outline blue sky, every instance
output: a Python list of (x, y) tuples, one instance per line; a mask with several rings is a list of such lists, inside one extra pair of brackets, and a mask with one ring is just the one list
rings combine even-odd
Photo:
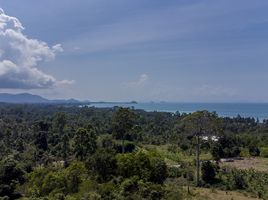
[[(24, 37), (47, 43), (39, 48), (48, 50), (37, 55), (35, 51), (31, 51), (30, 56), (23, 54), (24, 62), (1, 56), (0, 50), (0, 80), (2, 92), (29, 92), (42, 95), (49, 98), (73, 98), (95, 100), (120, 101), (132, 100), (143, 101), (203, 102), (268, 102), (268, 94), (267, 90), (268, 81), (268, 0), (171, 0), (167, 1), (159, 0), (55, 0), (38, 1), (34, 0), (0, 0), (0, 6), (6, 15), (14, 17), (19, 20), (25, 29), (21, 31)], [(20, 82), (13, 83), (15, 77), (23, 77), (27, 75), (22, 87)], [(12, 64), (25, 67), (17, 73), (11, 70)], [(28, 56), (37, 60), (28, 67)], [(8, 58), (13, 62), (3, 64), (1, 78), (1, 63)], [(34, 74), (33, 68), (38, 70), (38, 80)], [(7, 45), (0, 45), (4, 53)], [(8, 40), (5, 36), (2, 41)]]

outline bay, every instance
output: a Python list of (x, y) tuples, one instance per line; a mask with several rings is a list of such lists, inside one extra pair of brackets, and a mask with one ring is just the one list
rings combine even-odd
[(239, 115), (242, 117), (252, 117), (259, 120), (268, 119), (268, 103), (181, 103), (159, 102), (150, 102), (146, 103), (93, 103), (88, 106), (91, 106), (101, 108), (109, 108), (117, 106), (122, 107), (132, 107), (135, 109), (141, 109), (147, 111), (171, 112), (173, 113), (177, 112), (184, 113), (191, 113), (200, 110), (207, 110), (211, 112), (216, 111), (219, 116), (226, 117), (235, 117)]

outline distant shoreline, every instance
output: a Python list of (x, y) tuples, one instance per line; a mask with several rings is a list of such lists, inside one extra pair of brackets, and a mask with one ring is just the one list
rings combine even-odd
[(132, 107), (135, 109), (140, 109), (149, 112), (155, 112), (153, 111), (162, 112), (167, 112), (174, 113), (178, 112), (183, 113), (190, 113), (201, 110), (207, 110), (211, 112), (216, 112), (219, 116), (224, 117), (235, 117), (239, 116), (249, 118), (253, 118), (257, 119), (261, 121), (268, 118), (268, 103), (173, 103), (163, 102), (159, 103), (155, 102), (141, 103), (141, 102), (133, 104), (129, 102), (125, 103), (117, 102), (99, 102), (95, 103), (91, 101), (88, 105), (89, 107), (104, 108), (111, 108), (116, 106), (121, 107)]

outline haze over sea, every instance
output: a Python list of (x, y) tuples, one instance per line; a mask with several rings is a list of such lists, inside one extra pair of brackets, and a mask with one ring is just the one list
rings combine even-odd
[(174, 112), (178, 111), (181, 113), (191, 113), (200, 110), (216, 111), (219, 116), (226, 117), (236, 117), (238, 114), (242, 117), (252, 117), (259, 120), (268, 119), (268, 103), (180, 103), (158, 102), (160, 103), (153, 102), (148, 103), (93, 103), (89, 105), (92, 106), (101, 108), (118, 106), (123, 107), (133, 107), (136, 109), (141, 109), (147, 111), (153, 111)]

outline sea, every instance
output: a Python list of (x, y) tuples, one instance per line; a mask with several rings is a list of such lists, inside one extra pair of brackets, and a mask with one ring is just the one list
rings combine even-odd
[(182, 103), (160, 102), (149, 102), (147, 103), (93, 103), (88, 106), (92, 107), (105, 108), (109, 108), (117, 106), (122, 107), (128, 107), (136, 109), (141, 109), (147, 111), (172, 112), (171, 113), (179, 112), (182, 113), (190, 113), (201, 110), (207, 110), (211, 112), (215, 111), (219, 116), (224, 117), (236, 117), (239, 115), (242, 117), (249, 117), (257, 119), (261, 121), (268, 118), (268, 103)]

